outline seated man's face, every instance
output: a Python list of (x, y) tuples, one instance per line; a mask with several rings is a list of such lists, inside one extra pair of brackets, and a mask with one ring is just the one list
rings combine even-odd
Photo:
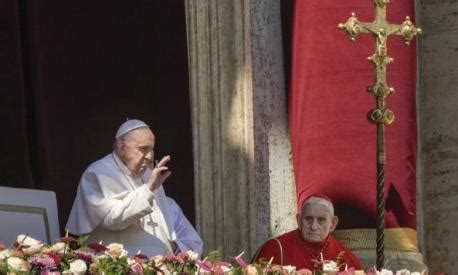
[(146, 171), (148, 167), (151, 167), (154, 159), (154, 149), (155, 139), (153, 134), (149, 128), (139, 128), (127, 134), (124, 139), (118, 147), (117, 153), (120, 158), (132, 174), (136, 176), (142, 176)]
[(298, 225), (302, 233), (302, 237), (307, 241), (312, 242), (320, 242), (324, 240), (335, 228), (339, 219), (335, 216), (332, 216), (330, 210), (325, 206), (317, 204), (306, 204), (302, 210), (302, 214), (297, 216)]

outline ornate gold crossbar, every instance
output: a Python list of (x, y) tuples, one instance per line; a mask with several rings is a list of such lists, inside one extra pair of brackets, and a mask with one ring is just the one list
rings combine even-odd
[(371, 86), (367, 87), (367, 91), (373, 94), (376, 99), (376, 107), (368, 112), (368, 120), (377, 125), (377, 152), (376, 156), (377, 176), (377, 246), (376, 250), (377, 254), (377, 269), (380, 270), (384, 267), (384, 230), (385, 226), (384, 217), (385, 204), (384, 199), (385, 136), (384, 129), (384, 124), (391, 124), (394, 120), (394, 113), (386, 107), (386, 98), (394, 92), (394, 88), (388, 86), (386, 79), (386, 66), (394, 60), (388, 56), (387, 39), (390, 35), (397, 35), (403, 37), (408, 46), (411, 40), (418, 34), (421, 34), (421, 29), (415, 27), (408, 15), (403, 23), (399, 25), (390, 23), (386, 21), (386, 8), (390, 0), (374, 0), (375, 8), (375, 20), (371, 23), (359, 21), (355, 13), (351, 13), (351, 17), (344, 23), (340, 23), (337, 27), (347, 32), (353, 41), (361, 33), (370, 33), (374, 36), (375, 42), (375, 51), (373, 55), (367, 58), (375, 65), (375, 83)]

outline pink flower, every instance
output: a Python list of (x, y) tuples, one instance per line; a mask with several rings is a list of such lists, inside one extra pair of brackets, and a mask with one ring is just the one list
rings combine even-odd
[(179, 252), (177, 255), (176, 253), (176, 257), (181, 258), (183, 259), (187, 257), (187, 253), (185, 252)]
[(141, 263), (146, 263), (148, 261), (148, 257), (146, 255), (142, 254), (138, 253), (140, 254), (137, 254), (133, 257), (136, 262)]
[(164, 257), (163, 255), (162, 262), (165, 263), (170, 263), (177, 262), (178, 260), (178, 258), (174, 255), (165, 255)]
[(112, 258), (116, 258), (123, 257), (128, 255), (128, 253), (124, 248), (123, 244), (117, 243), (111, 243), (111, 244), (107, 246), (107, 251), (106, 249), (105, 254), (112, 257)]
[(57, 267), (58, 266), (59, 266), (61, 262), (61, 258), (60, 257), (57, 253), (51, 252), (46, 254), (53, 259)]
[(311, 275), (313, 274), (311, 270), (307, 269), (300, 269), (296, 271), (296, 275)]
[(233, 258), (241, 268), (246, 268), (247, 266), (247, 265), (243, 259), (242, 258), (242, 257), (244, 253), (244, 250), (243, 252), (238, 255), (239, 256), (233, 257)]
[(40, 271), (49, 270), (53, 268), (56, 268), (58, 264), (55, 262), (54, 258), (50, 256), (47, 254), (39, 254), (33, 256), (28, 260), (33, 270), (34, 269)]
[(211, 272), (213, 270), (213, 266), (211, 262), (205, 259), (203, 261), (197, 260), (196, 263), (197, 266), (204, 271), (209, 272)]
[(107, 247), (103, 245), (101, 244), (103, 243), (91, 243), (87, 245), (89, 246), (88, 247), (92, 249), (96, 253), (103, 252), (101, 251), (106, 251), (107, 249)]
[(143, 269), (142, 264), (141, 264), (137, 262), (137, 263), (132, 264), (130, 267), (131, 271), (135, 274), (143, 274)]
[(94, 256), (90, 253), (82, 251), (74, 251), (74, 253), (73, 253), (76, 259), (78, 259), (82, 260), (86, 262), (86, 264), (90, 265), (92, 263), (93, 259)]
[(354, 275), (355, 273), (355, 269), (353, 268), (349, 268), (349, 269), (336, 273), (339, 275)]
[(225, 262), (221, 262), (223, 261), (216, 263), (213, 267), (213, 272), (216, 274), (223, 274), (228, 271), (230, 270), (230, 264)]

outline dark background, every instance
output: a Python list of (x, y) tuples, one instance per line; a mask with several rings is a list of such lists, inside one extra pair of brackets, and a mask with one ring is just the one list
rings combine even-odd
[(142, 119), (151, 126), (156, 135), (156, 157), (168, 154), (172, 156), (171, 168), (173, 173), (165, 185), (166, 192), (179, 203), (190, 220), (194, 222), (194, 200), (191, 125), (188, 80), (185, 13), (183, 0), (88, 1), (70, 1), (54, 0), (24, 1), (0, 0), (0, 117), (3, 130), (0, 139), (0, 185), (50, 190), (56, 191), (61, 229), (65, 226), (74, 198), (80, 175), (89, 164), (111, 152), (115, 133), (118, 127), (127, 117)]
[[(151, 126), (156, 136), (156, 157), (168, 154), (172, 156), (171, 168), (173, 173), (164, 186), (168, 195), (178, 202), (189, 219), (194, 223), (194, 191), (192, 145), (188, 76), (185, 11), (183, 0), (83, 1), (42, 0), (38, 1), (16, 0), (0, 0), (0, 116), (3, 131), (0, 137), (0, 185), (56, 191), (61, 232), (64, 228), (73, 202), (80, 176), (89, 164), (111, 152), (116, 130), (127, 117), (141, 119)], [(286, 80), (289, 74), (292, 0), (283, 0), (282, 5), (284, 47)]]

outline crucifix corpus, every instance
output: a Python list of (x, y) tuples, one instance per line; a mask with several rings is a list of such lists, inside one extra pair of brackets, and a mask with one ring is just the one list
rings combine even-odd
[(367, 87), (367, 91), (373, 94), (376, 99), (376, 107), (368, 112), (367, 116), (369, 121), (377, 125), (377, 146), (376, 161), (377, 173), (376, 177), (377, 181), (376, 189), (377, 193), (376, 197), (377, 205), (376, 251), (377, 255), (376, 266), (379, 271), (384, 267), (384, 230), (385, 226), (384, 217), (385, 204), (384, 197), (385, 151), (385, 124), (391, 124), (394, 120), (394, 113), (386, 107), (386, 99), (390, 94), (394, 92), (394, 88), (388, 86), (386, 79), (386, 66), (394, 60), (388, 56), (387, 39), (390, 35), (397, 35), (403, 37), (407, 46), (417, 34), (421, 34), (421, 29), (415, 27), (408, 15), (403, 23), (399, 25), (390, 23), (386, 21), (386, 8), (390, 0), (374, 0), (375, 8), (375, 20), (371, 23), (359, 21), (354, 12), (352, 13), (350, 18), (344, 23), (340, 23), (337, 27), (347, 32), (351, 40), (355, 40), (359, 33), (370, 33), (374, 36), (375, 42), (375, 51), (373, 55), (367, 58), (375, 65), (375, 81), (373, 85)]

